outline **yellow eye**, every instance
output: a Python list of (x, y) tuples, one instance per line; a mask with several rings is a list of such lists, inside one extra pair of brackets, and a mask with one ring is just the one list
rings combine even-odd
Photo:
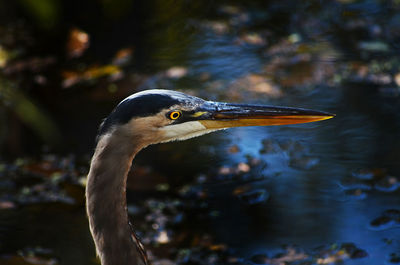
[(169, 117), (171, 120), (175, 120), (179, 118), (181, 116), (181, 112), (179, 111), (174, 111), (170, 113)]

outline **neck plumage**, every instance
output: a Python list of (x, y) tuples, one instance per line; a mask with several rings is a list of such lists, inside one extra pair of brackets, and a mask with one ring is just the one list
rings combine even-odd
[(126, 188), (127, 176), (130, 169), (133, 158), (143, 147), (135, 145), (133, 139), (125, 135), (116, 135), (115, 131), (113, 134), (104, 135), (99, 139), (91, 164), (87, 182), (86, 193), (87, 212), (89, 220), (90, 228), (96, 247), (97, 253), (101, 260), (101, 265), (148, 265), (145, 253), (141, 244), (136, 237), (129, 224), (126, 201)]

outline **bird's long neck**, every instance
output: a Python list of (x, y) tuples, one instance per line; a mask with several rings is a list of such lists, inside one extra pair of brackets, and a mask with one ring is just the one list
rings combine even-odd
[(143, 147), (135, 145), (134, 139), (128, 139), (124, 136), (114, 137), (116, 135), (105, 135), (99, 139), (92, 161), (89, 173), (86, 191), (87, 211), (91, 232), (95, 242), (97, 253), (101, 260), (102, 265), (148, 265), (144, 250), (137, 239), (129, 224), (126, 203), (126, 186), (127, 176), (130, 169), (133, 158)]

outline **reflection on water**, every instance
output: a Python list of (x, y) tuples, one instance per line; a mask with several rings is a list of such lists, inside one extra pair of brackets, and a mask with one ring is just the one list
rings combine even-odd
[[(93, 244), (89, 235), (83, 204), (84, 175), (97, 124), (119, 99), (139, 89), (154, 87), (178, 88), (207, 99), (275, 104), (319, 109), (338, 114), (334, 119), (306, 125), (260, 128), (238, 128), (182, 142), (149, 147), (137, 156), (128, 194), (129, 208), (139, 233), (154, 255), (185, 264), (236, 264), (273, 264), (301, 262), (324, 264), (340, 260), (348, 264), (393, 264), (399, 255), (400, 168), (398, 164), (400, 155), (398, 94), (399, 80), (396, 30), (400, 24), (396, 13), (400, 8), (395, 1), (331, 1), (288, 1), (233, 4), (212, 3), (191, 5), (154, 1), (144, 4), (122, 1), (128, 10), (112, 9), (103, 18), (99, 9), (87, 18), (80, 17), (80, 11), (73, 12), (73, 20), (80, 28), (67, 29), (63, 38), (74, 31), (89, 37), (76, 59), (57, 59), (54, 68), (37, 71), (4, 65), (4, 77), (24, 88), (26, 84), (17, 78), (24, 76), (39, 95), (51, 95), (42, 98), (64, 134), (67, 153), (85, 153), (83, 162), (46, 156), (39, 162), (18, 160), (0, 165), (0, 254), (6, 264), (23, 264), (16, 253), (32, 252), (43, 259), (42, 263), (56, 261), (60, 264), (95, 264)], [(16, 49), (20, 43), (11, 41), (7, 49)], [(24, 139), (29, 144), (37, 148), (36, 140)], [(21, 137), (34, 137), (29, 133), (21, 133)], [(54, 70), (62, 80), (54, 80)], [(215, 258), (217, 252), (226, 260)], [(5, 154), (1, 158), (5, 160), (11, 159)], [(39, 18), (38, 28), (44, 20)]]

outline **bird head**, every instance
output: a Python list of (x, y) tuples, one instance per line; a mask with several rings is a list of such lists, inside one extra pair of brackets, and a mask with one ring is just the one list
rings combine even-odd
[(335, 116), (332, 114), (319, 111), (297, 108), (242, 104), (208, 101), (176, 91), (157, 89), (153, 89), (133, 94), (122, 101), (117, 106), (101, 125), (99, 136), (116, 133), (129, 137), (133, 137), (145, 146), (152, 144), (177, 140), (183, 140), (226, 128), (244, 126), (258, 126), (281, 125), (304, 123), (325, 120)]

